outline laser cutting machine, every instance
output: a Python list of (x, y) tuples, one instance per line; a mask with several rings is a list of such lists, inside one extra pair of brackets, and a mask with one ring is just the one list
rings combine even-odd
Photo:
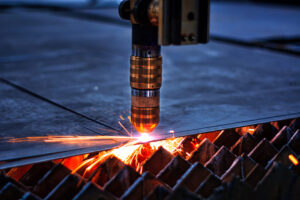
[(160, 88), (162, 84), (162, 67), (161, 46), (172, 45), (186, 45), (202, 43), (207, 43), (209, 39), (209, 0), (123, 0), (119, 6), (119, 13), (120, 17), (130, 21), (132, 25), (132, 54), (130, 58), (130, 74), (131, 96), (131, 122), (137, 131), (141, 133), (150, 133), (155, 129), (159, 122)]

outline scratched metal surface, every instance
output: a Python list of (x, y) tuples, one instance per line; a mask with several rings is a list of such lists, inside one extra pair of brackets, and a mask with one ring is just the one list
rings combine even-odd
[[(0, 77), (67, 108), (88, 117), (89, 120), (51, 104), (10, 86), (5, 83), (1, 83), (0, 115), (1, 119), (1, 137), (19, 137), (49, 135), (66, 135), (70, 134), (81, 135), (110, 134), (100, 123), (108, 125), (118, 130), (122, 130), (118, 124), (120, 114), (124, 117), (129, 116), (130, 104), (129, 71), (130, 39), (130, 27), (121, 26), (66, 17), (53, 14), (22, 10), (15, 10), (1, 14), (0, 24), (5, 24), (6, 29), (0, 29), (0, 38), (6, 38), (0, 41)], [(253, 49), (214, 42), (203, 45), (180, 47), (167, 47), (163, 49), (163, 86), (161, 90), (161, 121), (154, 134), (168, 137), (168, 131), (172, 129), (177, 136), (222, 129), (237, 126), (300, 116), (300, 57), (271, 52), (266, 50)], [(32, 156), (33, 152), (38, 156), (40, 148), (46, 150), (45, 154), (72, 150), (77, 153), (78, 145), (69, 146), (44, 144), (14, 144), (0, 143), (0, 157), (4, 160)], [(99, 150), (113, 147), (115, 145), (105, 146), (99, 143), (98, 147), (92, 146), (90, 150)], [(85, 149), (89, 148), (89, 144), (81, 144)], [(122, 123), (130, 129), (128, 121)], [(6, 154), (14, 151), (19, 153)]]

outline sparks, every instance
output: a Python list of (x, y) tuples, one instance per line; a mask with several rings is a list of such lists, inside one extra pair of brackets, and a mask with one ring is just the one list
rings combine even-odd
[(291, 154), (288, 156), (288, 157), (291, 162), (295, 165), (298, 165), (299, 163), (299, 162), (295, 156)]
[(127, 130), (123, 124), (119, 121), (118, 123), (125, 131), (128, 135), (128, 136), (132, 136), (132, 134)]
[(144, 142), (148, 142), (152, 140), (153, 140), (153, 136), (152, 138), (149, 134), (145, 133), (141, 133), (139, 137), (136, 138), (141, 142), (146, 143)]
[(131, 137), (125, 136), (107, 136), (103, 135), (89, 136), (56, 136), (52, 135), (54, 136), (39, 136), (35, 137), (15, 138), (8, 138), (5, 142), (15, 143), (22, 142), (37, 142), (56, 143), (71, 144), (78, 143), (95, 144), (103, 142), (106, 144), (119, 142), (128, 141), (132, 139)]
[[(161, 146), (172, 154), (177, 154), (178, 146), (183, 139), (183, 137), (175, 138), (171, 138), (164, 140), (153, 142), (148, 142), (155, 139), (158, 139), (153, 136), (146, 133), (142, 133), (140, 136), (131, 138), (134, 140), (128, 142), (120, 147), (106, 151), (101, 152), (97, 155), (91, 158), (87, 158), (87, 160), (83, 161), (74, 168), (72, 170), (72, 174), (79, 171), (83, 172), (83, 176), (86, 178), (90, 177), (95, 169), (109, 157), (114, 156), (119, 159), (126, 164), (134, 168), (138, 171), (140, 171), (143, 162), (147, 159)], [(138, 143), (144, 143), (142, 144), (136, 144)]]

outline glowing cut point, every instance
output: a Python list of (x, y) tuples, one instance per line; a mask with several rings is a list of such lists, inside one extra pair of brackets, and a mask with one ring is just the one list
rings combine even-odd
[(254, 128), (249, 128), (248, 131), (250, 134), (253, 134), (255, 130)]
[(295, 165), (298, 165), (299, 164), (299, 160), (298, 162), (297, 158), (295, 158), (295, 156), (291, 154), (288, 156), (288, 157), (291, 162)]
[(174, 134), (176, 132), (174, 130), (170, 130), (169, 133)]
[(141, 133), (139, 137), (137, 138), (139, 141), (144, 143), (145, 142), (146, 142), (150, 141), (154, 138), (149, 135), (150, 134), (145, 133)]

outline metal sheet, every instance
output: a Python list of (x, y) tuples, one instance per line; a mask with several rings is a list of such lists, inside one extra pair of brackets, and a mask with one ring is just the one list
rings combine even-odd
[(126, 140), (122, 139), (106, 141), (105, 146), (100, 140), (97, 144), (91, 142), (87, 143), (75, 143), (69, 144), (32, 142), (7, 142), (14, 137), (43, 136), (51, 135), (55, 136), (70, 135), (92, 135), (111, 134), (106, 128), (90, 120), (84, 118), (73, 113), (64, 110), (58, 107), (36, 98), (30, 95), (17, 90), (13, 87), (7, 85), (0, 81), (0, 91), (1, 97), (0, 101), (1, 109), (0, 134), (0, 152), (1, 156), (0, 161), (22, 159), (51, 154), (55, 152), (61, 152), (72, 151), (92, 147), (97, 147), (97, 150), (103, 150), (113, 146), (119, 145)]
[[(129, 70), (130, 40), (130, 28), (66, 18), (42, 13), (18, 11), (14, 14), (2, 14), (0, 24), (11, 24), (7, 28), (0, 31), (0, 36), (5, 39), (0, 42), (1, 77), (34, 93), (102, 123), (108, 124), (116, 129), (121, 130), (119, 123), (121, 114), (125, 119), (129, 115), (130, 105)], [(178, 136), (261, 122), (300, 116), (300, 58), (271, 52), (228, 45), (212, 42), (204, 46), (168, 47), (163, 49), (163, 86), (161, 92), (161, 122), (156, 130), (155, 134), (165, 137), (169, 137), (168, 130), (175, 130), (175, 135)], [(16, 126), (10, 126), (2, 129), (1, 136), (22, 137), (34, 135), (46, 135), (50, 133), (65, 135), (73, 133), (72, 129), (81, 123), (73, 115), (64, 117), (73, 123), (61, 122), (66, 128), (58, 129), (55, 119), (66, 110), (59, 109), (50, 115), (44, 110), (38, 117), (47, 116), (52, 119), (45, 119), (48, 124), (39, 123), (34, 115), (39, 111), (32, 109), (25, 109), (29, 105), (19, 100), (16, 104), (20, 115), (8, 114), (5, 109), (6, 105), (1, 102), (1, 120), (8, 116), (12, 123), (16, 122), (21, 118), (26, 119), (27, 129), (22, 130)], [(9, 147), (1, 143), (0, 157), (7, 156), (7, 152), (21, 152), (24, 157), (32, 155), (31, 146), (15, 144)], [(60, 145), (43, 144), (38, 148), (47, 149), (48, 153), (60, 152)], [(99, 130), (99, 124), (89, 121), (88, 129)], [(10, 154), (10, 160), (21, 156)], [(121, 122), (130, 130), (129, 122)], [(38, 107), (44, 107), (38, 103), (32, 103)], [(5, 96), (7, 92), (2, 92), (1, 97)], [(72, 149), (79, 149), (76, 144)], [(93, 135), (96, 133), (83, 133)]]

